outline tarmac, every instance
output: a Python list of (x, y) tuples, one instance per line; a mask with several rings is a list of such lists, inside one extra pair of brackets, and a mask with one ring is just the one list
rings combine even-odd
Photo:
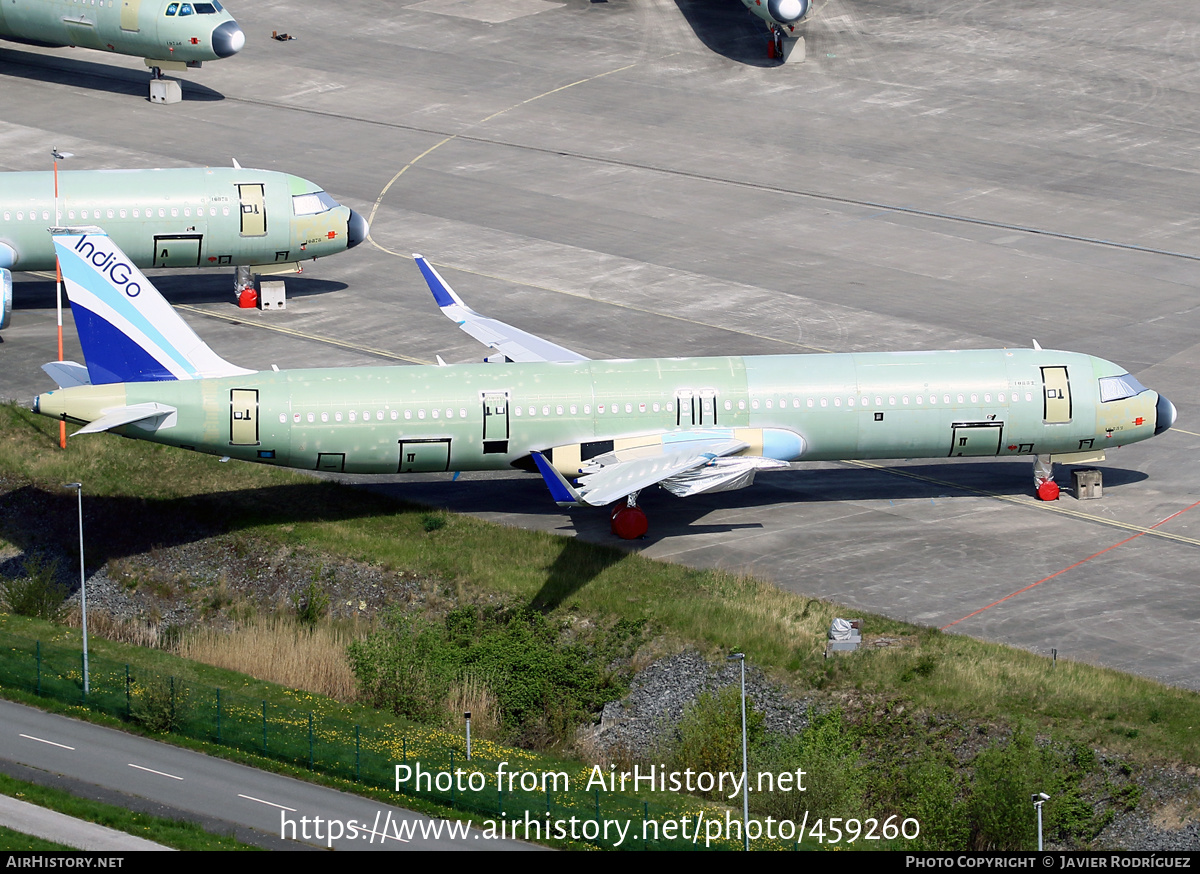
[[(289, 277), (285, 312), (237, 310), (229, 271), (167, 272), (155, 279), (205, 340), (230, 361), (257, 368), (479, 360), (483, 350), (437, 312), (409, 255), (422, 252), (474, 308), (596, 358), (1043, 345), (1098, 355), (1120, 363), (1179, 408), (1177, 427), (1156, 439), (1109, 453), (1101, 500), (1033, 501), (1030, 463), (995, 459), (798, 465), (742, 491), (679, 500), (659, 491), (643, 493), (651, 535), (624, 548), (691, 565), (754, 572), (789, 590), (912, 621), (1200, 689), (1196, 561), (1200, 556), (1200, 428), (1198, 268), (1196, 133), (1200, 128), (1200, 6), (1181, 0), (1059, 2), (829, 0), (817, 3), (806, 27), (807, 61), (781, 66), (766, 58), (766, 29), (735, 0), (447, 0), (250, 4), (229, 2), (248, 38), (241, 55), (185, 73), (181, 105), (149, 105), (141, 59), (1, 44), (0, 169), (49, 169), (51, 146), (75, 153), (71, 169), (228, 164), (285, 170), (311, 179), (371, 220), (371, 241)], [(606, 513), (556, 509), (538, 477), (518, 473), (376, 479), (388, 493), (512, 524), (612, 543)], [(0, 396), (26, 400), (50, 385), (38, 366), (54, 355), (54, 285), (41, 276), (16, 275), (14, 320), (0, 344)]]

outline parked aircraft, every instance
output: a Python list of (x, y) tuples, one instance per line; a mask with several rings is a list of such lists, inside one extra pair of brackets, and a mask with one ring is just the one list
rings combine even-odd
[(35, 412), (83, 425), (76, 435), (109, 430), (131, 437), (249, 461), (307, 469), (368, 473), (540, 468), (559, 503), (597, 505), (615, 502), (613, 530), (628, 537), (646, 532), (646, 518), (635, 502), (640, 491), (656, 484), (680, 496), (749, 486), (759, 470), (785, 467), (792, 461), (964, 456), (1034, 456), (1044, 469), (1054, 461), (1099, 460), (1107, 449), (1147, 439), (1168, 429), (1177, 415), (1171, 403), (1113, 363), (1085, 354), (1035, 349), (795, 355), (597, 361), (477, 313), (466, 305), (422, 257), (416, 260), (444, 314), (498, 353), (484, 364), (334, 368), (255, 372), (230, 365), (206, 346), (101, 229), (63, 229), (54, 236), (86, 362), (46, 365), (61, 387), (34, 400)]
[(57, 47), (76, 46), (144, 58), (154, 77), (159, 78), (163, 69), (183, 71), (186, 67), (200, 67), (202, 63), (233, 56), (245, 45), (245, 33), (218, 0), (203, 2), (180, 2), (176, 0), (5, 0), (0, 6), (0, 39), (40, 46)]
[(235, 293), (251, 283), (251, 275), (297, 272), (301, 262), (343, 251), (364, 241), (369, 229), (364, 217), (340, 204), (313, 183), (288, 173), (232, 167), (74, 171), (59, 173), (57, 204), (52, 172), (9, 172), (0, 175), (0, 271), (55, 270), (54, 246), (47, 229), (58, 222), (102, 221), (114, 240), (137, 267), (240, 267)]

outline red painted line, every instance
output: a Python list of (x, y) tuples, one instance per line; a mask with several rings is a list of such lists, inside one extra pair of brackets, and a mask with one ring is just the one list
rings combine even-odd
[(1086, 563), (1163, 525), (1173, 519), (1200, 505), (1200, 500), (1187, 507), (1175, 512), (1149, 528), (1124, 539), (1077, 562), (1002, 598), (959, 619), (942, 626), (940, 630), (945, 630), (992, 608)]

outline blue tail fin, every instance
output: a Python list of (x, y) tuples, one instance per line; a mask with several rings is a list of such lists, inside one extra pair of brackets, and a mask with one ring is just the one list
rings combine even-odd
[(53, 237), (77, 330), (92, 384), (190, 379), (252, 373), (224, 361), (200, 339), (126, 255), (98, 227), (54, 229)]

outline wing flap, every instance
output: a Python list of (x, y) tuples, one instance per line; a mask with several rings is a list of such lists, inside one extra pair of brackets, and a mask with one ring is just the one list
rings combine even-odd
[(718, 439), (706, 441), (693, 441), (682, 447), (666, 445), (659, 452), (587, 468), (579, 481), (578, 494), (581, 502), (594, 506), (602, 506), (685, 472), (708, 465), (716, 459), (745, 449), (748, 444), (737, 439)]

